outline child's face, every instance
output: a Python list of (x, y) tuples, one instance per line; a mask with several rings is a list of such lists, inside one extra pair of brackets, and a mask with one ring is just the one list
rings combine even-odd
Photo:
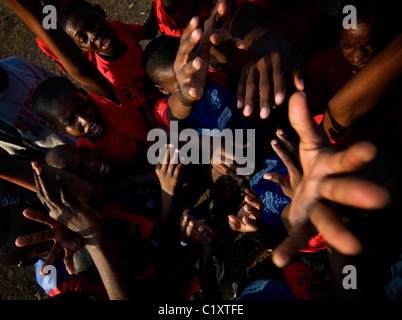
[(357, 22), (357, 29), (347, 29), (341, 28), (340, 37), (340, 44), (342, 51), (343, 55), (347, 62), (351, 65), (353, 69), (361, 69), (373, 58), (374, 54), (374, 49), (371, 37), (372, 31), (372, 23), (365, 23)]
[(109, 174), (111, 169), (109, 165), (101, 160), (95, 153), (90, 150), (83, 148), (72, 146), (68, 146), (62, 153), (57, 156), (63, 157), (64, 162), (66, 165), (65, 170), (74, 174), (80, 177), (89, 182), (95, 184), (102, 180), (101, 179)]
[(106, 56), (112, 56), (112, 48), (117, 39), (117, 36), (103, 16), (95, 9), (87, 8), (81, 8), (69, 17), (65, 30), (74, 41), (79, 48), (85, 51), (91, 51)]
[(104, 124), (102, 117), (90, 98), (76, 88), (72, 88), (72, 89), (52, 101), (52, 105), (47, 112), (48, 112), (48, 117), (53, 127), (60, 131), (65, 132), (77, 137), (87, 138), (92, 141), (95, 141), (103, 136), (105, 131)]

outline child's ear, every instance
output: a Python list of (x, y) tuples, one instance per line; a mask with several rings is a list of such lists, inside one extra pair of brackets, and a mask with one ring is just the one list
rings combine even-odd
[(99, 4), (95, 4), (93, 5), (96, 11), (101, 14), (102, 17), (106, 19), (107, 17), (107, 15), (103, 8), (98, 5)]
[(153, 85), (162, 93), (162, 94), (167, 95), (170, 93), (168, 90), (161, 86), (156, 84)]

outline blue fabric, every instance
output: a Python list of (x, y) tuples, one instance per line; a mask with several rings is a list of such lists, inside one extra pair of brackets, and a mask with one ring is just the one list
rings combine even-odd
[(290, 288), (286, 283), (274, 280), (264, 279), (260, 279), (251, 284), (244, 289), (240, 296), (234, 300), (297, 300), (293, 294)]
[(251, 128), (249, 124), (243, 119), (232, 98), (229, 90), (217, 84), (210, 81), (206, 81), (203, 98), (195, 104), (191, 114), (188, 118), (184, 120), (187, 126), (196, 130), (200, 135), (202, 129), (218, 129), (221, 131), (225, 129), (244, 129)]
[(255, 174), (250, 181), (250, 187), (257, 195), (260, 201), (262, 201), (264, 205), (263, 214), (263, 222), (273, 227), (281, 228), (285, 233), (287, 231), (282, 221), (281, 216), (284, 207), (290, 203), (291, 199), (284, 194), (280, 186), (274, 182), (263, 178), (264, 174), (268, 172), (273, 172), (281, 174), (284, 177), (288, 176), (288, 170), (280, 158), (276, 155), (267, 159), (264, 164), (264, 168)]
[(55, 261), (54, 266), (56, 271), (56, 275), (51, 276), (51, 272), (49, 275), (43, 276), (39, 273), (41, 269), (44, 264), (44, 259), (39, 259), (35, 264), (36, 278), (37, 282), (47, 294), (57, 286), (71, 277), (65, 267), (62, 256)]

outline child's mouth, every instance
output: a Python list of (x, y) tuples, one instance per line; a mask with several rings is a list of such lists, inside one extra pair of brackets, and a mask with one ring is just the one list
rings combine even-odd
[(111, 43), (111, 39), (108, 37), (106, 38), (102, 38), (101, 43), (101, 48), (102, 50), (106, 50), (110, 48)]
[(91, 136), (96, 137), (100, 136), (102, 134), (103, 130), (102, 126), (98, 124), (95, 122), (93, 122), (90, 127), (88, 131), (88, 132)]

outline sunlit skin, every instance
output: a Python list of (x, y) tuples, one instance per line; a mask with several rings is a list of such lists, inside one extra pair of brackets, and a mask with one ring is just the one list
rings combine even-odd
[(372, 35), (373, 23), (369, 23), (357, 22), (357, 29), (347, 29), (341, 28), (340, 35), (340, 44), (344, 58), (350, 64), (353, 69), (358, 70), (362, 68), (374, 57), (375, 53), (374, 46), (372, 40)]
[(110, 174), (111, 169), (109, 165), (103, 161), (92, 151), (82, 147), (78, 147), (71, 145), (62, 145), (64, 146), (59, 146), (51, 150), (46, 157), (46, 163), (52, 166), (63, 169), (76, 175), (93, 184), (100, 182), (102, 178)]
[(117, 60), (126, 52), (127, 48), (126, 44), (121, 40), (113, 30), (107, 21), (96, 9), (86, 8), (81, 8), (69, 17), (69, 18), (65, 28), (66, 33), (71, 37), (78, 47), (84, 51), (90, 51), (113, 60)]
[(103, 136), (105, 131), (104, 122), (99, 112), (89, 97), (82, 92), (75, 88), (71, 88), (52, 101), (52, 108), (48, 108), (46, 117), (54, 128), (60, 131), (68, 133), (74, 136), (86, 138), (94, 142)]

